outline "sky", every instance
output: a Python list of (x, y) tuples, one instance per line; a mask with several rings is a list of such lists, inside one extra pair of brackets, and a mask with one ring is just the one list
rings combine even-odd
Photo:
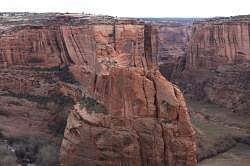
[(98, 14), (102, 14), (121, 17), (203, 17), (226, 16), (241, 15), (246, 14), (250, 14), (250, 0), (0, 0), (0, 12), (61, 12), (80, 13), (84, 12), (87, 13)]

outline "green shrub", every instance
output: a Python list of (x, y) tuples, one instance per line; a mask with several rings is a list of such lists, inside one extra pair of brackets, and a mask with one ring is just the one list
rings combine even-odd
[(80, 107), (83, 108), (85, 107), (89, 113), (95, 112), (96, 113), (102, 113), (107, 114), (107, 111), (104, 105), (98, 102), (94, 99), (89, 97), (82, 97), (80, 101)]

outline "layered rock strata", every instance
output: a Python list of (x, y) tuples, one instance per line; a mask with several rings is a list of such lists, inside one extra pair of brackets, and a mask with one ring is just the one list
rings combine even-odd
[[(18, 75), (2, 74), (0, 87), (4, 91), (10, 93), (18, 99), (22, 96), (26, 100), (36, 100), (36, 96), (46, 96), (46, 102), (42, 101), (43, 106), (39, 111), (44, 119), (38, 117), (30, 110), (33, 116), (28, 116), (30, 121), (37, 122), (33, 125), (41, 134), (50, 135), (51, 124), (54, 120), (48, 120), (46, 110), (54, 110), (53, 115), (61, 111), (67, 115), (67, 110), (61, 107), (53, 107), (56, 105), (49, 102), (51, 96), (57, 105), (62, 106), (70, 101), (59, 99), (58, 95), (67, 97), (71, 102), (76, 104), (69, 114), (60, 153), (60, 159), (61, 165), (68, 166), (89, 165), (151, 165), (192, 166), (196, 165), (196, 149), (194, 139), (194, 131), (191, 124), (183, 95), (177, 87), (169, 82), (159, 73), (157, 65), (158, 60), (154, 53), (155, 49), (153, 44), (157, 39), (153, 36), (154, 28), (150, 25), (145, 25), (143, 21), (129, 20), (119, 20), (103, 17), (102, 21), (96, 19), (77, 19), (77, 16), (61, 16), (51, 21), (37, 25), (32, 24), (13, 28), (5, 32), (0, 38), (0, 51), (1, 67), (11, 73), (17, 70), (22, 72)], [(34, 75), (30, 76), (30, 71), (25, 75), (23, 67), (34, 70)], [(2, 127), (6, 132), (17, 134), (13, 128)], [(19, 108), (20, 115), (26, 112), (15, 102), (14, 106)], [(55, 116), (54, 122), (59, 119), (61, 123), (61, 116)], [(14, 110), (12, 106), (5, 113)], [(45, 77), (41, 74), (50, 77), (44, 81)], [(18, 115), (13, 111), (13, 117)], [(68, 67), (68, 72), (63, 69)], [(73, 77), (68, 77), (69, 73)], [(21, 121), (26, 125), (26, 121)], [(42, 130), (39, 126), (44, 126)], [(8, 115), (5, 119), (12, 116)]]
[(185, 79), (189, 82), (188, 87), (192, 89), (196, 92), (198, 92), (198, 97), (204, 96), (213, 102), (220, 105), (236, 111), (240, 111), (249, 112), (250, 100), (249, 101), (250, 87), (250, 66), (250, 46), (249, 48), (250, 39), (249, 35), (250, 33), (249, 29), (250, 21), (248, 20), (237, 18), (231, 20), (229, 19), (195, 23), (193, 26), (193, 30), (191, 39), (189, 43), (186, 67), (186, 71), (183, 75), (188, 74), (182, 78)]
[[(112, 27), (106, 25), (93, 27), (94, 31), (90, 36), (94, 34), (95, 47), (88, 56), (95, 57), (95, 64), (90, 66), (86, 65), (72, 65), (70, 68), (75, 77), (85, 88), (85, 95), (71, 113), (69, 117), (61, 150), (62, 162), (66, 165), (78, 165), (83, 162), (89, 165), (195, 165), (195, 146), (193, 138), (194, 132), (190, 124), (186, 106), (182, 95), (178, 88), (170, 83), (158, 72), (155, 57), (152, 57), (152, 44), (144, 39), (154, 39), (150, 34), (151, 30), (151, 26), (138, 25), (116, 25), (115, 36), (116, 43), (112, 43)], [(94, 61), (92, 61), (86, 64), (90, 64)]]
[(171, 24), (166, 24), (159, 26), (156, 36), (159, 36), (155, 46), (157, 49), (156, 53), (159, 57), (160, 65), (160, 70), (163, 75), (181, 87), (189, 95), (199, 100), (207, 100), (211, 102), (234, 111), (241, 112), (249, 112), (250, 101), (249, 98), (250, 91), (249, 76), (250, 51), (249, 42), (249, 16), (235, 16), (237, 17), (208, 19), (208, 20), (194, 22), (192, 26), (187, 25), (171, 26)]

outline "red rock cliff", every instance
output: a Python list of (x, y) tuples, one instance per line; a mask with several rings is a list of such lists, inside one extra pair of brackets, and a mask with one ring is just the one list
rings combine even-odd
[[(77, 91), (63, 84), (59, 92), (74, 98), (77, 103), (69, 114), (61, 148), (61, 164), (65, 166), (89, 165), (151, 165), (192, 166), (196, 165), (196, 149), (194, 141), (194, 133), (183, 96), (179, 89), (168, 81), (159, 73), (157, 65), (157, 57), (153, 56), (155, 39), (152, 33), (152, 27), (139, 21), (129, 20), (115, 20), (110, 23), (97, 23), (71, 25), (63, 24), (44, 26), (26, 26), (20, 30), (9, 32), (0, 38), (0, 54), (2, 66), (8, 69), (19, 66), (38, 67), (68, 66), (70, 72), (80, 84), (73, 85), (78, 87)], [(30, 88), (21, 93), (48, 95), (46, 88), (50, 84), (41, 80), (42, 89)], [(56, 79), (52, 79), (48, 82), (56, 83)], [(7, 86), (8, 90), (15, 86)], [(25, 81), (23, 82), (22, 86), (26, 87)]]
[(212, 22), (198, 23), (194, 24), (193, 28), (192, 37), (189, 43), (188, 58), (187, 68), (192, 69), (211, 69), (226, 65), (235, 65), (245, 63), (249, 63), (250, 59), (250, 49), (249, 45), (250, 41), (249, 32), (249, 22), (244, 22), (235, 21), (233, 22)]
[(218, 104), (237, 111), (239, 110), (248, 112), (250, 104), (249, 96), (250, 84), (249, 74), (250, 70), (249, 66), (250, 62), (250, 46), (249, 48), (250, 39), (249, 20), (240, 17), (204, 21), (202, 22), (198, 22), (193, 25), (191, 38), (189, 43), (186, 61), (186, 71), (182, 74), (182, 78), (178, 79), (179, 85), (183, 84), (184, 87), (187, 87), (193, 91), (198, 98), (207, 98), (211, 101)]
[[(142, 25), (121, 25), (117, 24), (115, 28), (109, 25), (87, 27), (93, 30), (93, 32), (85, 35), (95, 39), (96, 43), (88, 57), (95, 57), (95, 65), (74, 65), (70, 67), (71, 71), (86, 89), (86, 97), (81, 99), (80, 104), (76, 105), (69, 116), (61, 151), (62, 164), (66, 165), (78, 165), (81, 163), (86, 163), (86, 165), (195, 165), (195, 146), (193, 138), (194, 132), (191, 126), (185, 103), (181, 92), (158, 72), (155, 57), (152, 57), (151, 43), (143, 40), (153, 37), (146, 32), (151, 32), (151, 27)], [(89, 107), (90, 100), (89, 96), (95, 99), (92, 104), (100, 109), (99, 111)], [(95, 69), (90, 70), (89, 67), (95, 67)], [(115, 44), (113, 40), (115, 34)]]

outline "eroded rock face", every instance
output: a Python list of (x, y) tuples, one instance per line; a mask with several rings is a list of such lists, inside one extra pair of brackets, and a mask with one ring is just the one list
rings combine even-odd
[(215, 69), (220, 66), (231, 65), (235, 65), (245, 63), (249, 63), (250, 59), (249, 36), (249, 22), (244, 22), (237, 21), (233, 22), (224, 22), (218, 23), (214, 22), (200, 23), (194, 24), (193, 28), (192, 37), (189, 44), (188, 64), (187, 67), (189, 69)]
[(155, 45), (158, 50), (157, 54), (159, 58), (160, 66), (160, 70), (163, 75), (184, 89), (191, 96), (199, 100), (206, 100), (235, 111), (244, 112), (248, 112), (250, 104), (249, 95), (250, 86), (249, 88), (249, 74), (250, 70), (249, 66), (250, 62), (249, 57), (250, 53), (249, 46), (249, 16), (235, 16), (237, 17), (213, 19), (195, 22), (191, 27), (186, 25), (174, 26), (170, 24), (165, 24), (158, 27), (156, 25), (158, 39)]
[(249, 37), (249, 21), (243, 21), (239, 20), (231, 21), (225, 20), (223, 21), (211, 21), (194, 24), (193, 29), (192, 36), (189, 44), (186, 69), (183, 79), (190, 83), (188, 86), (192, 89), (200, 94), (199, 96), (207, 97), (210, 101), (234, 110), (239, 111), (237, 110), (248, 112), (250, 104), (249, 95), (250, 89), (249, 85), (250, 81), (249, 77), (250, 67), (249, 68), (250, 60)]
[(66, 83), (60, 81), (60, 79), (58, 71), (51, 72), (39, 71), (29, 68), (6, 68), (2, 68), (0, 73), (1, 77), (0, 86), (0, 104), (1, 102), (0, 119), (1, 123), (0, 130), (3, 135), (9, 137), (21, 137), (29, 135), (39, 136), (40, 135), (47, 137), (56, 136), (59, 134), (62, 136), (68, 112), (72, 107), (74, 103), (73, 98), (69, 94), (64, 94), (60, 87), (65, 87)]
[(156, 41), (154, 45), (155, 49), (157, 50), (155, 54), (159, 57), (159, 65), (161, 73), (168, 79), (171, 79), (175, 77), (175, 75), (183, 71), (185, 68), (187, 53), (187, 48), (189, 40), (191, 33), (191, 25), (187, 24), (173, 23), (162, 23), (160, 24), (156, 24), (152, 26), (156, 29), (157, 29), (154, 34), (155, 37), (156, 35)]
[[(85, 88), (85, 94), (87, 97), (82, 97), (80, 104), (76, 104), (69, 117), (61, 149), (61, 160), (64, 165), (78, 165), (82, 163), (86, 163), (86, 165), (195, 165), (196, 161), (195, 157), (196, 151), (194, 140), (194, 130), (192, 129), (184, 99), (178, 88), (166, 80), (159, 72), (157, 68), (155, 57), (151, 57), (153, 50), (147, 48), (152, 46), (144, 40), (144, 35), (149, 35), (145, 38), (154, 38), (146, 32), (152, 32), (147, 25), (144, 32), (144, 25), (118, 25), (122, 26), (120, 34), (130, 33), (134, 35), (120, 36), (116, 34), (116, 41), (124, 41), (112, 44), (112, 29), (109, 25), (101, 26), (103, 27), (93, 26), (97, 48), (101, 45), (103, 49), (94, 49), (89, 57), (96, 57), (95, 62), (94, 69), (90, 70), (88, 65), (73, 65), (69, 68), (75, 77)], [(144, 43), (148, 45), (144, 49)], [(150, 52), (144, 53), (145, 50)], [(89, 101), (91, 97), (93, 101)]]
[[(20, 134), (46, 135), (53, 138), (55, 130), (60, 133), (62, 129), (57, 125), (63, 123), (63, 119), (73, 104), (76, 103), (74, 107), (69, 114), (60, 153), (61, 165), (68, 166), (89, 165), (151, 165), (192, 166), (196, 165), (196, 147), (194, 141), (194, 133), (182, 93), (177, 87), (166, 80), (158, 71), (158, 57), (154, 56), (157, 49), (153, 46), (156, 41), (155, 30), (151, 25), (147, 25), (143, 22), (134, 20), (121, 20), (109, 19), (105, 22), (100, 22), (95, 18), (94, 22), (78, 19), (65, 16), (57, 22), (53, 19), (53, 24), (39, 25), (29, 25), (17, 28), (13, 31), (9, 31), (0, 37), (0, 63), (2, 68), (0, 85), (1, 93), (1, 100), (5, 109), (0, 111), (0, 117), (3, 124), (0, 129), (8, 135), (19, 135), (21, 130), (26, 131)], [(70, 105), (63, 105), (70, 102)], [(69, 20), (69, 24), (64, 22)]]
[(26, 27), (23, 29), (16, 32), (10, 32), (1, 38), (0, 41), (1, 42), (0, 49), (1, 50), (0, 59), (1, 65), (5, 66), (14, 65), (26, 65), (33, 64), (35, 65), (57, 66), (65, 62), (65, 63), (69, 61), (67, 58), (68, 54), (65, 50), (65, 43), (62, 36), (61, 31), (58, 27), (34, 27)]
[[(195, 146), (193, 138), (194, 132), (189, 121), (186, 105), (181, 92), (158, 73), (146, 73), (140, 70), (122, 69), (111, 70), (109, 75), (98, 75), (96, 79), (96, 84), (92, 85), (93, 93), (96, 98), (95, 102), (100, 101), (100, 104), (93, 104), (96, 108), (88, 108), (85, 104), (75, 106), (69, 117), (61, 150), (62, 156), (62, 162), (66, 165), (78, 165), (83, 162), (89, 165), (185, 165), (195, 165)], [(102, 104), (103, 108), (98, 106)], [(82, 102), (87, 99), (84, 98)]]

